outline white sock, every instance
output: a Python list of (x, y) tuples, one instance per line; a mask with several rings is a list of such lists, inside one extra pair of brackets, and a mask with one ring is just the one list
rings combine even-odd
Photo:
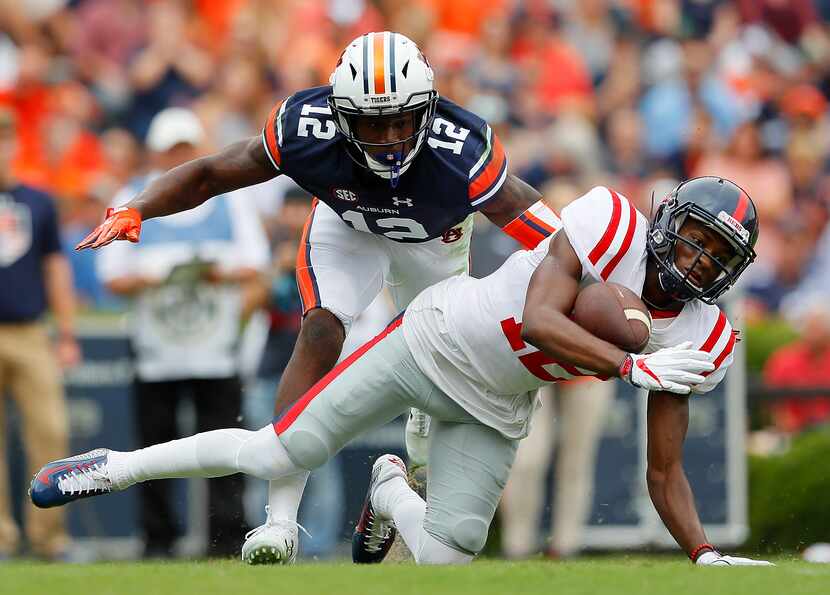
[(372, 503), (375, 513), (385, 518), (391, 518), (411, 552), (415, 555), (419, 547), (419, 541), (425, 513), (426, 503), (407, 483), (402, 477), (393, 477), (378, 486), (372, 495)]
[(293, 464), (270, 424), (256, 432), (237, 428), (215, 430), (129, 452), (111, 451), (107, 461), (111, 480), (117, 488), (122, 489), (134, 483), (153, 479), (191, 477), (218, 477), (240, 472), (264, 479), (274, 479), (301, 471), (299, 467)]
[(311, 472), (304, 470), (298, 472), (269, 481), (268, 494), (269, 511), (268, 515), (270, 519), (285, 519), (296, 522), (299, 507), (305, 486)]

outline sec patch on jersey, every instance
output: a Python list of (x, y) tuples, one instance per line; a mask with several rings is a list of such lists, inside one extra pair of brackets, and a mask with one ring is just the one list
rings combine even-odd
[(622, 350), (632, 353), (640, 353), (648, 343), (651, 331), (651, 317), (644, 303), (634, 292), (619, 284), (610, 282), (600, 282), (589, 285), (578, 294), (573, 310), (573, 320), (590, 333), (617, 346)]

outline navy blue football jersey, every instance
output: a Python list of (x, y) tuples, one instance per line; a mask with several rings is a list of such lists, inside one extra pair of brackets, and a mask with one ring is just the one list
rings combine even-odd
[(337, 131), (327, 100), (332, 87), (324, 86), (300, 91), (274, 107), (262, 133), (263, 143), (274, 167), (336, 211), (343, 220), (355, 229), (380, 235), (398, 242), (422, 242), (441, 236), (489, 201), (502, 186), (507, 176), (507, 160), (501, 144), (488, 124), (472, 113), (443, 98), (438, 101), (436, 113), (423, 146), (407, 171), (402, 174), (396, 188), (392, 188), (389, 181), (360, 167), (349, 157), (343, 136)]

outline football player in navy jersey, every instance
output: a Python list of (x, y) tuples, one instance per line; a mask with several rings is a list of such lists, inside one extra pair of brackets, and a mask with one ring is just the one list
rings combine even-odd
[[(350, 43), (339, 59), (329, 85), (300, 91), (275, 105), (260, 136), (238, 142), (213, 155), (188, 162), (166, 173), (126, 204), (108, 212), (105, 221), (78, 244), (77, 249), (100, 248), (115, 240), (139, 241), (142, 220), (168, 215), (198, 206), (211, 197), (286, 174), (315, 197), (297, 257), (297, 282), (304, 306), (304, 318), (295, 348), (277, 391), (275, 413), (277, 417), (334, 367), (352, 322), (386, 285), (401, 311), (425, 287), (468, 270), (472, 214), (478, 210), (529, 249), (551, 233), (556, 216), (541, 200), (538, 192), (508, 172), (507, 159), (500, 142), (488, 123), (436, 93), (432, 68), (416, 45), (402, 34), (386, 31), (365, 34)], [(289, 563), (295, 558), (297, 533), (296, 516), (307, 472), (270, 483), (267, 523), (251, 532), (242, 550), (248, 562)], [(407, 426), (407, 450), (412, 460), (424, 463), (429, 419), (414, 411)]]

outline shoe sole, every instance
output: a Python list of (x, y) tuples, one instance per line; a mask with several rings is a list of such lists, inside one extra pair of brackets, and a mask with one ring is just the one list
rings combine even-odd
[(277, 547), (264, 545), (253, 549), (246, 555), (245, 560), (249, 565), (289, 565), (293, 562), (283, 559), (282, 554)]

